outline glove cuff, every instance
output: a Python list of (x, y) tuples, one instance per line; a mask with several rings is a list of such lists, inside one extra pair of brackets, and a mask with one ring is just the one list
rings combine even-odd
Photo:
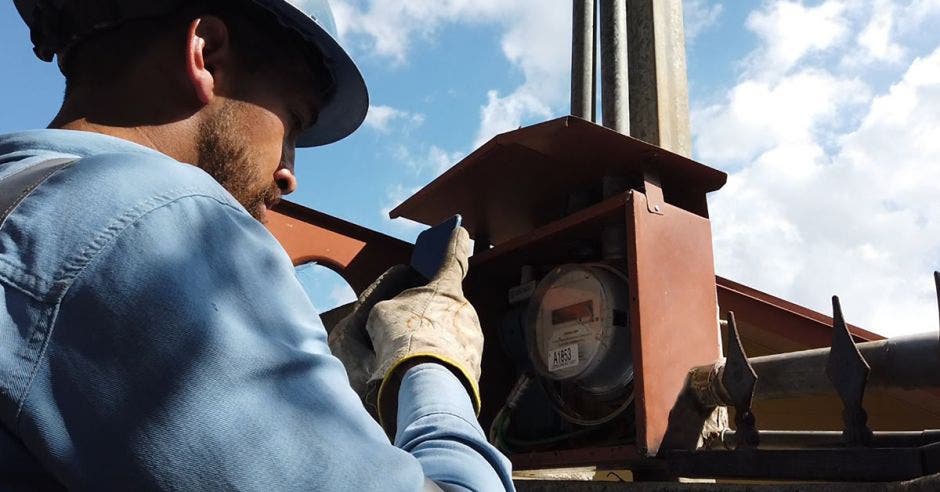
[[(397, 392), (400, 387), (401, 375), (397, 375), (398, 369), (407, 363), (416, 361), (441, 364), (450, 369), (461, 381), (470, 396), (474, 409), (475, 414), (478, 418), (481, 410), (481, 399), (477, 379), (459, 363), (452, 359), (436, 353), (411, 353), (392, 364), (385, 373), (378, 391), (376, 404), (379, 421), (383, 428), (393, 435), (397, 422), (385, 415), (391, 413), (397, 420), (397, 394), (386, 394), (393, 392)], [(395, 411), (391, 412), (384, 410), (389, 403), (394, 404)]]

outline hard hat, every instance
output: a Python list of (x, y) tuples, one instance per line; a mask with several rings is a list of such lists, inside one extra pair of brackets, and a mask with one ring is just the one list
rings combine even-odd
[[(355, 64), (337, 41), (337, 32), (328, 0), (249, 0), (274, 14), (281, 24), (294, 31), (321, 53), (326, 65), (334, 79), (334, 86), (323, 105), (314, 125), (301, 133), (297, 141), (297, 147), (309, 147), (323, 145), (342, 139), (357, 129), (365, 118), (368, 108), (368, 93), (362, 76)], [(180, 0), (87, 0), (80, 2), (73, 0), (14, 0), (15, 6), (30, 29), (37, 56), (45, 61), (52, 61), (53, 55), (60, 54), (77, 41), (98, 30), (118, 25), (129, 20), (161, 16), (169, 13), (185, 3)]]

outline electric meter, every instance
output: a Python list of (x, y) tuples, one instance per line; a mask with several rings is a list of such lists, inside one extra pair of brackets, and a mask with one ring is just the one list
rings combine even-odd
[(552, 381), (572, 384), (587, 393), (602, 398), (613, 398), (621, 395), (630, 388), (634, 376), (629, 325), (628, 289), (625, 275), (614, 268), (601, 264), (562, 265), (554, 269), (540, 281), (528, 306), (526, 332), (530, 358), (541, 377)]

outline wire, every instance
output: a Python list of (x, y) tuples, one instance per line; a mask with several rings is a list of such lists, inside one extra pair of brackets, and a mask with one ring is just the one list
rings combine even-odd
[[(554, 444), (585, 435), (597, 430), (591, 426), (548, 437), (535, 439), (527, 439), (510, 436), (509, 431), (512, 411), (516, 408), (521, 397), (532, 382), (533, 376), (529, 374), (523, 374), (518, 379), (510, 392), (505, 404), (499, 411), (491, 424), (488, 437), (490, 441), (500, 449), (506, 451), (523, 449)], [(622, 412), (619, 408), (614, 416)], [(632, 397), (628, 400), (632, 402)]]
[(581, 416), (571, 409), (551, 384), (548, 384), (544, 378), (538, 377), (538, 381), (549, 397), (549, 401), (557, 413), (570, 422), (584, 427), (596, 426), (610, 422), (626, 410), (633, 404), (634, 396), (631, 389), (629, 396), (616, 408), (611, 413), (599, 418), (586, 418)]

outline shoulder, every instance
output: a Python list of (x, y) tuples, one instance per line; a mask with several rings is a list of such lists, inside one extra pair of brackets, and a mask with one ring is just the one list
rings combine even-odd
[(189, 213), (179, 221), (192, 220), (194, 215), (211, 216), (221, 214), (250, 217), (231, 195), (206, 173), (197, 167), (179, 162), (159, 154), (127, 152), (123, 153), (104, 153), (82, 158), (53, 175), (29, 195), (7, 219), (0, 230), (0, 275), (37, 297), (46, 298), (64, 290), (71, 278), (127, 228), (137, 223), (156, 210), (178, 202), (186, 202)]
[(80, 159), (42, 187), (46, 191), (60, 195), (78, 195), (90, 192), (101, 193), (96, 206), (112, 209), (123, 209), (141, 202), (158, 201), (163, 197), (170, 198), (189, 195), (202, 195), (214, 197), (219, 201), (237, 207), (237, 202), (210, 176), (195, 166), (179, 162), (160, 154), (126, 153), (107, 153)]

